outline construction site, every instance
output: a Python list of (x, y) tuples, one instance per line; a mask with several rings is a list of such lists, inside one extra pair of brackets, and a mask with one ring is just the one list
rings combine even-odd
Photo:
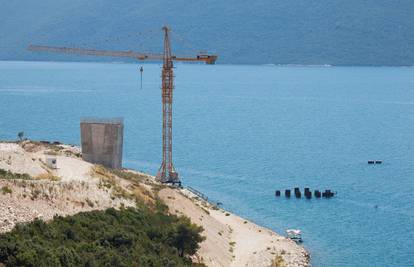
[[(130, 51), (115, 51), (91, 49), (63, 47), (57, 47), (41, 45), (29, 45), (28, 50), (35, 52), (47, 52), (91, 56), (120, 58), (125, 57), (141, 61), (162, 61), (161, 88), (162, 114), (162, 161), (156, 176), (162, 183), (167, 183), (181, 186), (179, 175), (174, 166), (173, 161), (173, 102), (174, 80), (174, 61), (189, 62), (199, 62), (214, 65), (218, 57), (217, 55), (201, 53), (193, 57), (176, 56), (172, 53), (170, 37), (170, 29), (167, 25), (162, 28), (164, 36), (164, 40), (163, 44), (164, 50), (162, 54), (149, 54)], [(84, 159), (93, 163), (101, 163), (108, 167), (117, 168), (121, 168), (122, 156), (122, 139), (123, 135), (122, 130), (117, 130), (117, 134), (111, 134), (111, 131), (103, 130), (103, 132), (98, 130), (94, 131), (91, 129), (98, 129), (100, 124), (107, 129), (113, 129), (113, 122), (105, 123), (105, 119), (97, 123), (89, 123), (85, 121), (81, 122), (82, 136), (82, 148), (86, 153)], [(117, 148), (106, 154), (108, 144)], [(140, 70), (142, 79), (143, 68), (141, 66)], [(96, 153), (91, 153), (93, 149)]]
[(1, 1), (0, 22), (0, 267), (30, 267), (34, 266), (205, 267), (414, 266), (413, 240), (405, 237), (414, 236), (414, 168), (412, 164), (414, 147), (414, 1), (288, 1), (157, 1), (43, 0), (39, 1)]
[[(206, 195), (189, 186), (183, 186), (179, 171), (175, 168), (173, 158), (173, 114), (174, 62), (215, 64), (218, 55), (198, 52), (195, 56), (180, 56), (172, 53), (169, 27), (165, 25), (162, 29), (164, 50), (162, 54), (151, 54), (128, 51), (119, 51), (37, 45), (29, 45), (28, 50), (35, 52), (46, 52), (104, 57), (125, 57), (140, 61), (144, 60), (162, 62), (161, 79), (161, 104), (162, 112), (161, 125), (162, 137), (160, 141), (161, 163), (155, 176), (123, 167), (124, 144), (129, 140), (124, 140), (124, 132), (128, 127), (123, 118), (95, 117), (80, 117), (80, 146), (64, 144), (58, 141), (33, 141), (26, 138), (23, 132), (19, 132), (17, 141), (0, 141), (0, 253), (0, 267), (5, 266), (96, 266), (112, 262), (112, 266), (191, 266), (195, 263), (201, 266), (221, 267), (234, 266), (286, 266), (309, 267), (309, 253), (291, 240), (223, 209), (220, 203), (211, 201)], [(50, 227), (64, 220), (72, 221), (89, 216), (93, 222), (110, 224), (116, 231), (113, 238), (108, 236), (107, 229), (101, 229), (89, 223), (83, 223), (81, 227), (91, 227), (97, 240), (87, 242), (107, 254), (110, 259), (102, 257), (102, 253), (89, 253), (79, 240), (82, 232), (78, 226), (71, 226), (62, 234), (63, 240), (47, 241), (49, 256), (37, 257), (43, 253), (36, 249), (45, 249), (43, 245), (27, 249), (21, 244), (17, 250), (9, 251), (3, 245), (8, 246), (9, 235), (24, 228), (15, 226), (35, 227), (42, 222), (46, 222), (43, 227)], [(98, 215), (115, 216), (128, 215), (127, 220), (118, 226), (111, 225), (115, 220), (110, 219), (99, 222)], [(107, 248), (111, 241), (117, 243), (110, 249), (120, 249), (116, 253), (123, 254), (122, 258), (118, 258)], [(160, 252), (154, 246), (172, 246), (169, 255)], [(150, 237), (164, 231), (171, 235), (154, 241)], [(62, 255), (54, 247), (61, 249), (72, 249), (71, 255)], [(38, 236), (30, 243), (29, 238), (17, 240), (34, 244), (39, 241)], [(126, 229), (128, 237), (120, 236), (121, 227)], [(25, 251), (33, 251), (33, 257), (26, 258)], [(140, 220), (130, 225), (132, 216), (136, 216)], [(139, 69), (142, 89), (142, 75), (144, 70), (142, 65)], [(43, 235), (43, 229), (38, 235), (48, 239), (50, 235)], [(101, 246), (102, 237), (110, 240)], [(179, 241), (171, 244), (167, 241), (175, 238)], [(150, 247), (144, 254), (139, 248)], [(73, 265), (66, 264), (70, 260), (78, 263)], [(155, 230), (147, 228), (159, 224)], [(139, 242), (140, 238), (149, 239), (145, 242)], [(135, 241), (131, 242), (128, 238), (132, 235)], [(144, 228), (150, 231), (143, 235)]]

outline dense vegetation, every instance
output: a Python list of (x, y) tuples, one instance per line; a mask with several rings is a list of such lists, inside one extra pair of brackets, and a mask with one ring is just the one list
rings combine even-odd
[(190, 50), (208, 50), (218, 53), (220, 63), (326, 64), (337, 65), (414, 65), (414, 1), (410, 0), (391, 1), (387, 0), (322, 0), (318, 1), (300, 0), (277, 0), (247, 1), (229, 0), (193, 1), (177, 0), (172, 4), (166, 0), (120, 1), (81, 0), (61, 1), (47, 0), (37, 1), (22, 0), (18, 1), (2, 1), (0, 12), (0, 59), (23, 60), (100, 60), (94, 57), (79, 57), (71, 55), (35, 54), (25, 50), (29, 43), (83, 47), (161, 52), (162, 46), (160, 27), (166, 23), (173, 27), (173, 48), (176, 53), (184, 53)]
[(29, 176), (31, 175), (26, 174), (12, 173), (14, 172), (3, 170), (5, 169), (0, 169), (0, 179), (21, 179), (26, 180), (33, 179)]
[(49, 223), (38, 220), (28, 224), (17, 225), (12, 232), (0, 235), (0, 262), (8, 266), (144, 266), (194, 266), (188, 256), (192, 255), (197, 251), (199, 242), (203, 240), (201, 234), (202, 228), (190, 223), (189, 218), (166, 215), (165, 206), (159, 204), (154, 212), (142, 205), (138, 208), (87, 212), (67, 217), (56, 217)]

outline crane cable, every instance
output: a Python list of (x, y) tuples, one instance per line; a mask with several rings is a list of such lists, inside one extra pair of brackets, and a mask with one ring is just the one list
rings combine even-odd
[(174, 38), (174, 39), (178, 40), (183, 47), (189, 50), (185, 51), (183, 52), (194, 52), (199, 53), (200, 51), (193, 46), (193, 45), (179, 34), (174, 31), (171, 30), (172, 35)]
[(180, 41), (180, 42), (186, 49), (190, 49), (189, 50), (183, 52), (197, 53), (200, 54), (206, 53), (207, 55), (207, 51), (202, 51), (196, 48), (192, 45), (190, 41), (187, 40), (181, 35), (172, 30), (171, 31), (171, 32), (173, 36), (176, 40)]
[[(150, 30), (133, 33), (128, 33), (121, 35), (109, 37), (102, 36), (101, 38), (94, 39), (87, 41), (82, 42), (77, 44), (69, 42), (69, 46), (80, 48), (80, 47), (97, 46), (101, 46), (110, 43), (118, 42), (122, 40), (126, 40), (128, 39), (132, 40), (132, 44), (133, 44), (135, 49), (128, 49), (131, 50), (138, 50), (142, 53), (149, 53), (149, 51), (142, 50), (144, 43), (147, 43), (153, 39), (157, 36), (155, 33), (159, 33), (159, 31), (155, 31), (151, 29)], [(135, 39), (137, 41), (135, 44)]]

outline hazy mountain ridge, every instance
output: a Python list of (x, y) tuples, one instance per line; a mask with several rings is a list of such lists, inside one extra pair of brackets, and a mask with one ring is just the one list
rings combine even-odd
[(343, 65), (414, 65), (414, 10), (414, 2), (407, 0), (388, 1), (384, 0), (365, 0), (309, 1), (303, 0), (281, 1), (267, 0), (252, 2), (231, 0), (225, 1), (190, 1), (179, 0), (172, 2), (159, 0), (138, 2), (130, 0), (120, 1), (70, 1), (66, 0), (58, 1), (44, 0), (40, 2), (28, 1), (2, 1), (0, 15), (0, 59), (15, 60), (96, 60), (98, 58), (55, 55), (49, 54), (34, 54), (24, 50), (29, 43), (126, 50), (162, 52), (161, 29), (162, 24), (169, 24), (186, 42), (181, 42), (179, 37), (173, 37), (173, 49), (178, 53), (185, 53), (188, 47), (216, 52), (220, 57), (220, 63), (266, 64), (320, 64)]

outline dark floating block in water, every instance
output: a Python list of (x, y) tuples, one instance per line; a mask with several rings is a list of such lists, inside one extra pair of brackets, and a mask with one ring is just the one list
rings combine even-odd
[[(330, 189), (326, 189), (323, 193), (319, 190), (314, 190), (314, 192), (313, 193), (315, 198), (321, 198), (321, 197), (325, 198), (329, 198), (333, 197), (336, 193), (332, 192)], [(304, 188), (304, 197), (307, 199), (312, 199), (312, 191), (309, 189), (311, 188)], [(295, 197), (297, 198), (301, 198), (302, 197), (302, 193), (299, 188), (294, 188), (293, 192)], [(285, 196), (286, 198), (290, 198), (292, 193), (290, 189), (286, 189), (285, 192)], [(275, 193), (276, 196), (280, 196), (281, 195), (281, 191), (280, 190), (276, 190)]]
[(287, 190), (289, 189), (285, 190), (285, 197), (290, 198), (291, 194), (291, 190)]
[(300, 194), (300, 188), (299, 187), (295, 187), (294, 190), (295, 194), (299, 194), (298, 193)]
[(333, 191), (332, 193), (331, 190), (324, 190), (326, 191), (322, 193), (322, 197), (329, 198), (333, 197), (334, 195)]
[(309, 188), (304, 188), (304, 194), (307, 199), (311, 199), (312, 198), (312, 194)]
[(382, 160), (370, 160), (369, 159), (368, 164), (382, 164)]
[(301, 198), (301, 193), (299, 188), (296, 188), (294, 189), (296, 198)]

